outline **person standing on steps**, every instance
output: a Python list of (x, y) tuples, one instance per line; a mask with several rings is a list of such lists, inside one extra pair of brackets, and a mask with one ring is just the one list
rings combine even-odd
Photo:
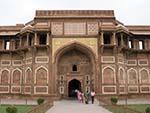
[(94, 104), (95, 91), (93, 89), (91, 92), (91, 96), (92, 104)]

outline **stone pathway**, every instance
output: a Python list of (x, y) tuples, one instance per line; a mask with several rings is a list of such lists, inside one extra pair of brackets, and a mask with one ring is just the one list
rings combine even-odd
[(110, 112), (104, 108), (98, 105), (98, 102), (97, 102), (94, 104), (89, 103), (91, 104), (85, 104), (77, 102), (79, 101), (73, 100), (60, 100), (62, 101), (58, 101), (54, 102), (54, 106), (45, 113), (112, 113)]

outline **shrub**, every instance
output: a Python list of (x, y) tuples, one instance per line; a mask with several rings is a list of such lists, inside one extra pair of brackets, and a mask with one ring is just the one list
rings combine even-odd
[(118, 98), (116, 97), (111, 97), (111, 99), (110, 99), (112, 104), (116, 105), (118, 101)]
[(6, 113), (17, 113), (17, 108), (14, 106), (10, 106), (6, 108)]
[(150, 113), (150, 107), (148, 107), (145, 109), (145, 113)]
[(37, 101), (38, 105), (43, 104), (45, 100), (42, 98), (41, 98), (37, 99)]

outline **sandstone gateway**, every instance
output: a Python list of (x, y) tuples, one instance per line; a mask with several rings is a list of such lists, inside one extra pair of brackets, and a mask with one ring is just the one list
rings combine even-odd
[(25, 24), (18, 24), (15, 26), (0, 26), (0, 95), (4, 94), (9, 96), (16, 95), (23, 96), (21, 95), (35, 96), (62, 97), (70, 97), (74, 96), (72, 92), (76, 89), (79, 89), (85, 92), (94, 89), (98, 95), (123, 95), (127, 93), (130, 94), (141, 94), (150, 93), (150, 26), (125, 25), (117, 20), (114, 15), (114, 11), (110, 10), (41, 10), (37, 10), (33, 20)]

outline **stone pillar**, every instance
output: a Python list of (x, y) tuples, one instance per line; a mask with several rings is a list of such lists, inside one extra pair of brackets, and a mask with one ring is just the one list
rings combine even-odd
[(50, 38), (49, 33), (47, 33), (46, 42), (47, 45), (49, 45)]
[(113, 33), (113, 37), (112, 35), (113, 39), (113, 45), (116, 45), (116, 35), (115, 37), (116, 33), (114, 31)]
[(20, 47), (22, 47), (22, 37), (20, 37)]
[(101, 34), (100, 38), (101, 37), (100, 39), (101, 45), (104, 45), (104, 36), (103, 38), (104, 33), (102, 31)]
[(2, 48), (4, 51), (5, 42), (4, 38), (2, 41)]
[(27, 39), (26, 46), (29, 46), (29, 33), (27, 33)]
[(124, 46), (123, 34), (122, 32), (121, 35), (121, 46)]
[(34, 43), (34, 45), (37, 45), (37, 32), (35, 32)]

